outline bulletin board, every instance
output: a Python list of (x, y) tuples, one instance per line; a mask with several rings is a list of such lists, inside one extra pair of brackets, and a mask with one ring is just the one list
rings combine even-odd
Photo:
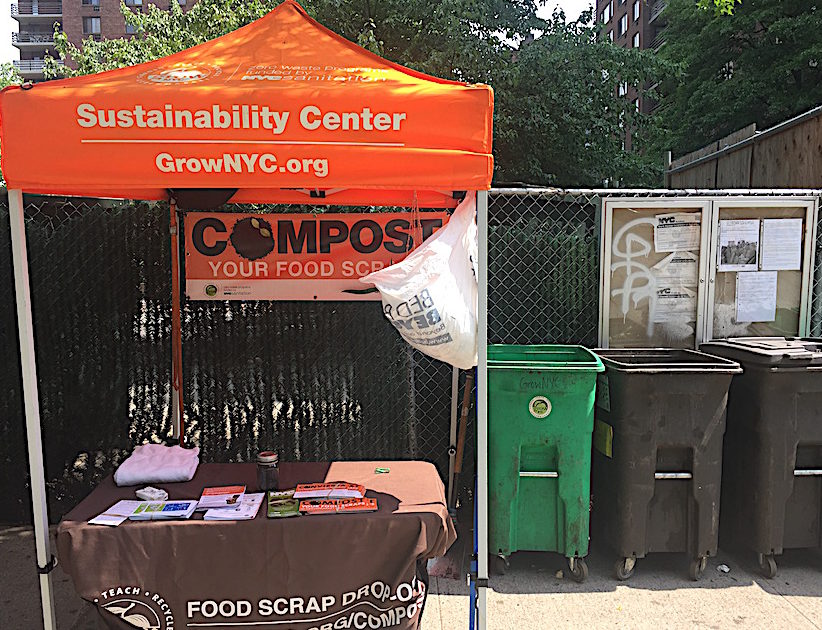
[(698, 282), (705, 272), (710, 203), (699, 200), (665, 200), (658, 202), (643, 200), (606, 203), (603, 235), (600, 334), (600, 346), (616, 348), (645, 347), (694, 347), (702, 338), (705, 283)]
[(740, 336), (800, 336), (808, 334), (811, 281), (818, 200), (814, 197), (693, 196), (662, 198), (604, 199), (602, 210), (599, 346), (606, 348), (654, 347), (697, 348), (705, 340)]
[(719, 202), (715, 204), (712, 223), (711, 273), (708, 292), (709, 315), (706, 319), (706, 339), (747, 336), (803, 336), (808, 334), (808, 311), (813, 247), (814, 203), (784, 200), (780, 204), (747, 200)]

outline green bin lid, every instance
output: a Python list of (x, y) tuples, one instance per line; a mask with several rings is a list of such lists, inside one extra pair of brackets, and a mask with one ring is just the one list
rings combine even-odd
[(495, 344), (488, 346), (488, 367), (494, 369), (524, 368), (529, 369), (537, 368), (559, 370), (590, 370), (600, 372), (604, 370), (602, 363), (598, 357), (588, 349), (578, 345), (525, 345)]

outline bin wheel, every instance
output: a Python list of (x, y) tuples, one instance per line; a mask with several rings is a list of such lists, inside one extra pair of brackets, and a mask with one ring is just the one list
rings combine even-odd
[(770, 580), (775, 577), (777, 573), (777, 565), (773, 554), (769, 554), (765, 555), (761, 555), (759, 564), (762, 575)]
[(582, 583), (588, 578), (588, 569), (587, 564), (584, 558), (573, 557), (568, 559), (568, 564), (571, 578), (578, 583)]
[(615, 575), (618, 580), (623, 581), (630, 579), (634, 574), (636, 563), (636, 558), (632, 556), (623, 558), (617, 561), (615, 565)]
[(689, 575), (692, 581), (696, 581), (700, 580), (707, 566), (707, 556), (702, 556), (691, 561), (689, 567)]
[(509, 566), (509, 561), (505, 556), (501, 555), (490, 555), (490, 564), (489, 569), (492, 574), (501, 576), (506, 574), (507, 567)]

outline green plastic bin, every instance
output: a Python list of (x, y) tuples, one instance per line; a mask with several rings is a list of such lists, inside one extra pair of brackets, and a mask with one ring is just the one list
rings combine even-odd
[(596, 376), (605, 369), (599, 358), (582, 346), (544, 345), (493, 345), (488, 347), (488, 441), (489, 547), (495, 572), (503, 572), (507, 556), (516, 551), (549, 551), (562, 553), (568, 559), (572, 577), (581, 583), (588, 575), (584, 557), (588, 554), (591, 453)]

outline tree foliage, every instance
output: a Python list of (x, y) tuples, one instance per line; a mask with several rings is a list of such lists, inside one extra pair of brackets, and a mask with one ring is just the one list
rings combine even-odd
[(17, 70), (11, 62), (0, 63), (0, 89), (11, 85), (17, 85), (22, 83), (23, 81)]
[(713, 10), (716, 15), (732, 15), (737, 4), (741, 4), (743, 0), (698, 0), (697, 5), (704, 10)]
[(716, 16), (698, 9), (691, 0), (670, 0), (666, 12), (668, 23), (665, 33), (666, 42), (659, 53), (672, 62), (680, 64), (682, 72), (678, 79), (665, 84), (662, 113), (671, 129), (672, 144), (675, 154), (687, 152), (752, 123), (763, 128), (818, 105), (822, 99), (822, 6), (818, 2), (805, 0), (746, 0), (730, 15)]
[[(640, 91), (654, 77), (670, 71), (670, 67), (660, 62), (650, 52), (620, 48), (600, 36), (588, 13), (568, 25), (559, 11), (546, 24), (543, 34), (531, 43), (522, 46), (511, 62), (506, 64), (495, 77), (496, 119), (495, 145), (499, 179), (505, 181), (523, 181), (566, 186), (599, 186), (605, 181), (641, 186), (660, 184), (662, 157), (645, 149), (660, 131), (657, 118), (637, 111), (634, 104), (617, 93), (621, 83)], [(631, 134), (633, 151), (624, 151), (623, 146), (628, 129)], [(644, 90), (645, 98), (652, 97), (652, 91)]]
[[(652, 118), (639, 114), (627, 100), (616, 95), (620, 81), (641, 87), (664, 66), (647, 53), (622, 49), (599, 37), (591, 12), (569, 25), (561, 11), (545, 22), (536, 16), (537, 0), (443, 0), (434, 4), (423, 0), (307, 0), (302, 4), (315, 19), (345, 37), (393, 61), (430, 74), (471, 82), (484, 82), (494, 86), (496, 98), (495, 129), (497, 180), (544, 184), (594, 186), (607, 179), (636, 184), (657, 183), (661, 167), (660, 157), (639, 151), (627, 153), (621, 148), (626, 129), (632, 129), (635, 145), (641, 146), (654, 125)], [(184, 14), (175, 1), (167, 12), (150, 5), (145, 13), (132, 12), (124, 3), (120, 8), (136, 33), (134, 37), (99, 41), (85, 40), (81, 49), (72, 45), (63, 33), (55, 32), (55, 49), (62, 60), (73, 60), (74, 68), (46, 60), (48, 77), (80, 75), (130, 65), (172, 54), (226, 33), (265, 15), (280, 3), (276, 0), (201, 0)]]

